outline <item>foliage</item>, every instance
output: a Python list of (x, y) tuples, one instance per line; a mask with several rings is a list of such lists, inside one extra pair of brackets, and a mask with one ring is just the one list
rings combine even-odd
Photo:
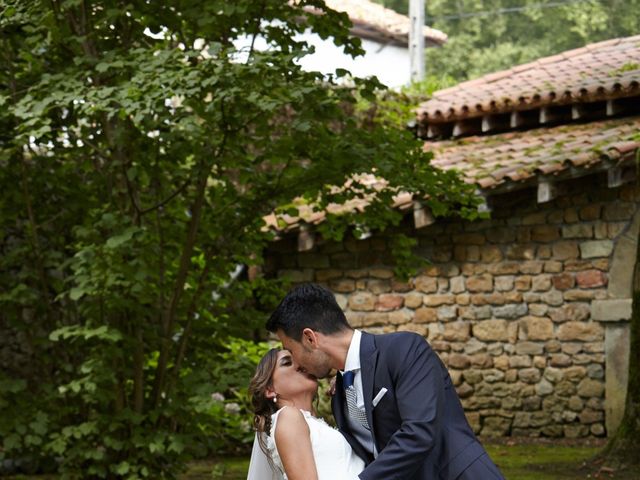
[[(427, 73), (436, 72), (440, 75), (449, 75), (461, 81), (504, 69), (605, 39), (635, 35), (640, 31), (640, 0), (570, 0), (558, 2), (534, 0), (461, 0), (454, 3), (447, 0), (430, 0), (425, 2), (427, 24), (448, 34), (449, 41), (441, 48), (431, 48), (427, 50)], [(408, 11), (409, 0), (375, 0), (406, 15)]]
[[(207, 454), (222, 442), (211, 435), (216, 421), (231, 421), (211, 394), (222, 388), (226, 399), (239, 395), (257, 351), (230, 370), (220, 365), (241, 352), (230, 337), (258, 340), (266, 314), (280, 297), (285, 284), (248, 274), (261, 266), (263, 246), (273, 238), (262, 220), (267, 214), (300, 197), (322, 209), (329, 204), (367, 198), (371, 205), (366, 211), (330, 216), (321, 231), (329, 238), (343, 238), (352, 228), (381, 230), (400, 221), (402, 215), (391, 207), (391, 197), (399, 189), (424, 197), (437, 213), (474, 215), (476, 200), (455, 174), (435, 171), (412, 133), (376, 118), (354, 114), (359, 99), (373, 99), (380, 85), (373, 79), (339, 83), (340, 72), (326, 78), (300, 69), (295, 60), (309, 52), (310, 46), (293, 39), (308, 27), (354, 54), (361, 52), (359, 41), (349, 38), (347, 16), (326, 9), (321, 1), (182, 1), (0, 0), (0, 260), (0, 325), (15, 338), (16, 363), (2, 367), (1, 458), (58, 466), (65, 477), (122, 478), (173, 478), (189, 457)], [(337, 189), (362, 173), (385, 177), (389, 187), (374, 191), (356, 181)], [(252, 47), (259, 33), (270, 48), (260, 51)], [(324, 11), (323, 16), (308, 12), (311, 5)], [(234, 430), (244, 427), (238, 423), (224, 427)]]

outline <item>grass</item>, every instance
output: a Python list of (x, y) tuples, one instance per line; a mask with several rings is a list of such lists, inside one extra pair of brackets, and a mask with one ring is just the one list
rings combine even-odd
[[(592, 459), (601, 449), (603, 442), (579, 443), (568, 443), (564, 441), (542, 441), (522, 440), (517, 442), (511, 439), (502, 441), (483, 441), (484, 446), (507, 480), (573, 480), (596, 479), (640, 480), (640, 473), (632, 472), (615, 472), (594, 463)], [(209, 462), (204, 462), (192, 467), (180, 480), (212, 480), (216, 479), (235, 480), (245, 480), (248, 466), (248, 459), (236, 458)]]
[[(482, 441), (485, 447), (494, 461), (499, 467), (507, 480), (573, 480), (596, 479), (640, 480), (640, 472), (625, 471), (627, 472), (612, 471), (592, 461), (593, 457), (600, 451), (603, 442), (579, 443), (571, 444), (561, 440), (538, 441), (505, 439), (504, 441)], [(240, 458), (225, 458), (191, 463), (187, 472), (179, 477), (179, 480), (245, 480), (248, 467), (248, 459), (244, 457)], [(55, 480), (54, 476), (16, 476), (7, 478), (7, 480)]]

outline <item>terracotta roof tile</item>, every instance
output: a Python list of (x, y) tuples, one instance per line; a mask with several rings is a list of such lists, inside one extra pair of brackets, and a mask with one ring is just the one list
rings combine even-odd
[(548, 105), (607, 99), (628, 94), (630, 90), (640, 90), (640, 35), (631, 37), (608, 40), (538, 60), (503, 71), (489, 74), (434, 93), (433, 98), (418, 107), (418, 116), (423, 123), (454, 120), (479, 116), (489, 109), (501, 112), (511, 112), (516, 104), (520, 110)]
[[(325, 4), (333, 10), (347, 13), (353, 24), (352, 34), (384, 43), (392, 43), (408, 47), (408, 38), (410, 27), (410, 21), (408, 17), (369, 0), (325, 0)], [(447, 35), (439, 30), (425, 26), (423, 30), (426, 45), (437, 46), (443, 45), (447, 40)]]
[(615, 160), (640, 148), (640, 117), (619, 119), (549, 128), (543, 128), (521, 132), (515, 132), (482, 137), (472, 137), (456, 140), (425, 143), (424, 149), (434, 153), (433, 165), (446, 170), (457, 169), (484, 189), (494, 188), (506, 181), (520, 181), (539, 174), (558, 174), (572, 167), (585, 167), (598, 164), (607, 160)]
[[(524, 132), (511, 132), (489, 136), (478, 136), (461, 139), (424, 143), (424, 150), (434, 152), (432, 163), (435, 167), (445, 170), (456, 169), (464, 175), (465, 181), (489, 192), (502, 186), (530, 180), (539, 175), (558, 175), (566, 172), (570, 175), (576, 173), (570, 169), (592, 168), (607, 162), (630, 158), (634, 151), (640, 150), (640, 116), (635, 117), (531, 130)], [(265, 220), (268, 228), (278, 231), (289, 231), (297, 229), (303, 224), (316, 224), (325, 220), (326, 212), (313, 212), (311, 206), (299, 204), (299, 217), (269, 215)], [(330, 205), (327, 211), (337, 213), (365, 209), (368, 202), (364, 200), (354, 200), (345, 205)], [(413, 207), (412, 195), (401, 191), (394, 197), (394, 206), (403, 210)], [(376, 186), (386, 185), (385, 181), (369, 175), (360, 177), (358, 181)]]

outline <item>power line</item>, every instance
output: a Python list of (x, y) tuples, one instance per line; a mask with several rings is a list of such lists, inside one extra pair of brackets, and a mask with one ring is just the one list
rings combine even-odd
[(541, 4), (535, 4), (516, 7), (508, 7), (487, 11), (468, 12), (455, 15), (432, 16), (426, 15), (427, 22), (431, 21), (448, 20), (457, 20), (465, 18), (480, 17), (484, 17), (510, 13), (516, 13), (528, 10), (538, 9), (553, 8), (569, 4), (580, 3), (593, 0), (564, 0), (560, 1), (552, 2)]

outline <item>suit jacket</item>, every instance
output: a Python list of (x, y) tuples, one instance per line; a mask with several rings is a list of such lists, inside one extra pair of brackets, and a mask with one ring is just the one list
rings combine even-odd
[[(374, 335), (363, 332), (360, 347), (361, 375), (366, 413), (375, 445), (379, 454), (375, 460), (352, 435), (349, 429), (341, 375), (336, 378), (336, 392), (332, 399), (332, 409), (337, 425), (356, 453), (364, 459), (368, 467), (359, 475), (362, 480), (385, 479), (430, 479), (455, 479), (472, 463), (486, 452), (476, 438), (466, 419), (463, 409), (445, 366), (422, 337), (409, 331), (380, 335)], [(374, 408), (372, 400), (384, 386), (388, 391)]]

